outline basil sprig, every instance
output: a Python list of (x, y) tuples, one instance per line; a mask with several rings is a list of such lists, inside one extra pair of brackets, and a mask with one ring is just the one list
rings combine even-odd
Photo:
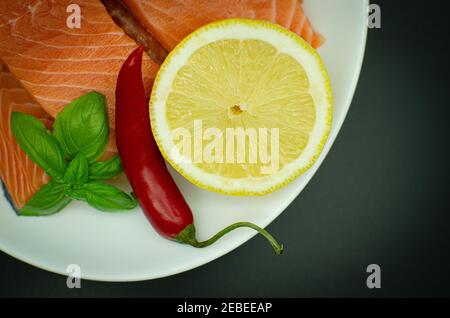
[(11, 122), (12, 130), (17, 142), (25, 153), (53, 179), (44, 186), (29, 199), (23, 208), (19, 210), (19, 215), (28, 216), (42, 216), (49, 215), (59, 212), (73, 200), (81, 200), (102, 211), (109, 211), (113, 212), (133, 209), (137, 204), (136, 198), (109, 184), (99, 181), (109, 179), (122, 172), (120, 157), (116, 156), (106, 161), (100, 162), (96, 161), (103, 153), (108, 141), (109, 129), (104, 96), (95, 92), (90, 92), (80, 97), (69, 104), (58, 114), (53, 127), (53, 132), (48, 131), (42, 123), (33, 116), (16, 112), (12, 113)]

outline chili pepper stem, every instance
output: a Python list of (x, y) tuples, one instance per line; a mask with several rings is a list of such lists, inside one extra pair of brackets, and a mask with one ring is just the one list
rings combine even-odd
[(248, 222), (238, 222), (226, 227), (209, 239), (201, 242), (197, 241), (196, 237), (196, 233), (195, 226), (192, 224), (189, 225), (181, 232), (175, 237), (175, 241), (193, 246), (193, 247), (200, 248), (206, 247), (214, 243), (223, 236), (233, 230), (242, 227), (247, 227), (255, 230), (266, 238), (272, 246), (276, 254), (280, 255), (283, 251), (283, 245), (277, 242), (275, 238), (269, 233), (264, 229), (252, 223)]

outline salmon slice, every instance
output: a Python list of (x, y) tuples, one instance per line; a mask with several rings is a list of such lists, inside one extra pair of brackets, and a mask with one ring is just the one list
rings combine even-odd
[(293, 21), (297, 9), (300, 4), (300, 2), (296, 0), (279, 0), (277, 1), (276, 2), (276, 23), (284, 27), (285, 28), (289, 29)]
[[(100, 0), (22, 0), (20, 1), (0, 1), (0, 57), (14, 75), (47, 113), (54, 117), (66, 104), (87, 92), (95, 90), (106, 96), (110, 127), (114, 129), (115, 86), (118, 73), (122, 64), (129, 55), (138, 45), (116, 25)], [(149, 92), (159, 66), (146, 55), (143, 61), (143, 80), (145, 86)], [(67, 6), (75, 2), (81, 9), (81, 27), (72, 29), (67, 26), (66, 21), (72, 12), (67, 13)], [(115, 152), (114, 133), (111, 129), (108, 149)]]
[(162, 45), (166, 49), (170, 51), (186, 36), (198, 28), (213, 21), (228, 18), (245, 18), (265, 20), (278, 24), (294, 32), (303, 38), (315, 48), (323, 44), (324, 38), (321, 34), (315, 31), (311, 23), (304, 13), (302, 6), (302, 1), (296, 0), (230, 0), (226, 1), (220, 0), (122, 0), (130, 12)]
[(47, 114), (5, 67), (0, 62), (0, 177), (6, 189), (7, 194), (13, 206), (16, 210), (21, 208), (32, 195), (43, 185), (49, 181), (47, 174), (39, 167), (24, 153), (16, 142), (11, 130), (10, 123), (11, 113), (16, 111), (32, 115), (41, 120), (48, 129), (51, 126), (53, 121), (52, 117)]
[(300, 1), (296, 1), (296, 7), (294, 16), (292, 18), (292, 22), (289, 27), (290, 30), (299, 35), (306, 41), (311, 44), (312, 47), (317, 48), (321, 46), (325, 42), (325, 38), (319, 33), (315, 31), (310, 22), (306, 16), (304, 12)]

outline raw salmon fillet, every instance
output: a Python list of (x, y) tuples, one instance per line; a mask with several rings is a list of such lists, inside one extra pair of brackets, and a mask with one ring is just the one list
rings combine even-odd
[[(115, 86), (118, 73), (122, 64), (128, 56), (138, 45), (116, 25), (100, 0), (29, 0), (11, 1), (1, 0), (0, 5), (0, 57), (14, 75), (41, 106), (53, 117), (68, 103), (86, 92), (95, 90), (106, 96), (108, 110), (111, 128), (114, 128)], [(150, 89), (159, 66), (146, 55), (143, 62), (143, 76), (145, 87)], [(72, 29), (67, 26), (66, 21), (72, 12), (66, 12), (70, 3), (75, 3), (81, 7), (81, 27)], [(114, 132), (110, 132), (111, 139), (108, 150), (115, 151)]]
[(18, 80), (15, 79), (12, 74), (5, 69), (0, 62), (0, 175), (10, 199), (15, 209), (20, 209), (33, 194), (43, 185), (48, 182), (49, 178), (44, 171), (33, 162), (29, 158), (21, 149), (16, 142), (10, 127), (10, 123), (11, 113), (16, 111), (26, 113), (34, 116), (40, 120), (49, 128), (52, 124), (53, 120), (36, 102), (23, 87)]
[(122, 0), (130, 12), (162, 45), (166, 49), (170, 51), (186, 36), (201, 26), (214, 21), (227, 18), (247, 18), (264, 20), (276, 23), (298, 34), (316, 49), (323, 44), (324, 38), (321, 34), (315, 31), (311, 23), (304, 13), (302, 6), (302, 1), (296, 0), (181, 0)]

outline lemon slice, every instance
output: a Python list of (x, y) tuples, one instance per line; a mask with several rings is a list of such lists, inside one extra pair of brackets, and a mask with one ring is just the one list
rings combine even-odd
[(180, 174), (199, 187), (228, 195), (262, 195), (280, 188), (307, 170), (316, 160), (323, 148), (331, 127), (333, 99), (327, 72), (318, 54), (308, 44), (295, 34), (271, 23), (244, 19), (228, 19), (206, 25), (189, 35), (170, 53), (157, 74), (150, 100), (150, 115), (153, 134), (163, 156)]

